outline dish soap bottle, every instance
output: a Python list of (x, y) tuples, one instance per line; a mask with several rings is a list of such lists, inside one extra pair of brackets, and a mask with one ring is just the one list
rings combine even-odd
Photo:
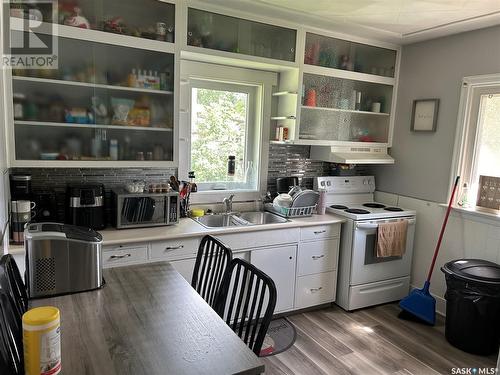
[(468, 207), (469, 207), (469, 203), (468, 199), (469, 191), (467, 183), (464, 183), (462, 189), (462, 193), (460, 198), (458, 202), (458, 205), (465, 208)]
[(190, 171), (188, 174), (188, 177), (190, 181), (191, 191), (192, 193), (197, 192), (197, 186), (195, 182), (195, 173), (194, 171)]

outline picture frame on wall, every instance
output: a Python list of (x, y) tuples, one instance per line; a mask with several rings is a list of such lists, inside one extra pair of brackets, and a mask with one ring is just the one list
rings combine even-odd
[(435, 98), (430, 99), (418, 99), (413, 101), (413, 105), (411, 121), (411, 131), (416, 132), (435, 132), (437, 127), (437, 122), (439, 106), (439, 99)]

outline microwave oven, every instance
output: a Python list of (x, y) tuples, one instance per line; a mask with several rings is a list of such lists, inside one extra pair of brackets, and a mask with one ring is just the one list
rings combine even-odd
[(113, 225), (118, 229), (161, 226), (177, 224), (179, 220), (179, 192), (157, 193), (130, 193), (123, 189), (114, 189), (112, 192)]

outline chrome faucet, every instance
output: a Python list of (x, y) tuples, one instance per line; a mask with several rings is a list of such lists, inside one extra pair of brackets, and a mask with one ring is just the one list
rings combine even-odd
[(229, 197), (225, 197), (222, 202), (224, 206), (225, 212), (227, 214), (233, 212), (232, 207), (233, 199), (235, 195), (233, 194), (232, 193)]

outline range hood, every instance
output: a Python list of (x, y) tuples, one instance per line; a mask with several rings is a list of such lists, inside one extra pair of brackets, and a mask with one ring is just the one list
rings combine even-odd
[(394, 164), (394, 160), (391, 156), (387, 154), (387, 148), (383, 147), (357, 147), (327, 146), (311, 146), (311, 153), (310, 158), (314, 160), (320, 160), (334, 163), (351, 164)]

